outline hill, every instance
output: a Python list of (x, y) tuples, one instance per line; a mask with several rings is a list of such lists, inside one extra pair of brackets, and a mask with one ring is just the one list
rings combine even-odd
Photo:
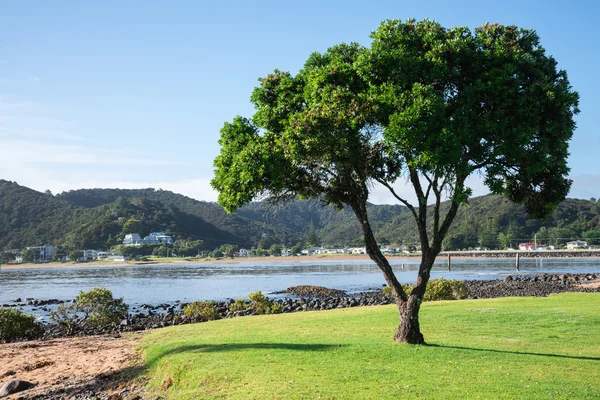
[[(266, 202), (251, 203), (234, 214), (228, 214), (216, 203), (199, 201), (169, 191), (150, 189), (84, 189), (67, 191), (54, 196), (38, 192), (11, 182), (0, 180), (0, 249), (22, 248), (28, 245), (43, 244), (61, 245), (72, 249), (109, 247), (119, 243), (133, 225), (144, 235), (152, 231), (164, 231), (180, 240), (204, 240), (204, 249), (213, 249), (223, 243), (231, 243), (246, 247), (260, 244), (267, 248), (273, 243), (292, 245), (299, 241), (334, 246), (362, 244), (362, 233), (353, 213), (349, 208), (340, 210), (325, 206), (319, 200), (297, 201), (284, 205), (273, 205)], [(461, 207), (445, 243), (445, 248), (456, 249), (480, 246), (491, 248), (501, 248), (530, 239), (536, 234), (540, 243), (561, 243), (578, 237), (600, 242), (600, 204), (595, 201), (568, 199), (561, 203), (547, 221), (531, 219), (522, 207), (513, 204), (501, 196), (488, 195), (471, 199), (469, 205)], [(381, 243), (415, 243), (417, 231), (411, 215), (405, 207), (397, 205), (369, 205), (369, 215), (377, 237)]]

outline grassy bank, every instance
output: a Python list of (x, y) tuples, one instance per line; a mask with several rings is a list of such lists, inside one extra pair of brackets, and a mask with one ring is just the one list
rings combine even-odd
[(392, 338), (398, 318), (395, 306), (369, 307), (268, 316), (249, 317), (168, 328), (147, 335), (142, 343), (151, 388), (173, 399), (307, 399), (464, 398), (513, 399), (600, 398), (600, 294), (565, 293), (544, 298), (513, 298), (424, 303), (422, 310), (422, 328), (429, 346), (412, 346), (393, 343)]

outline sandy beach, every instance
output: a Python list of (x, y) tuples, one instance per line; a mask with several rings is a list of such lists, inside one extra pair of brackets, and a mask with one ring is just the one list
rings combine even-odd
[[(87, 268), (126, 266), (145, 266), (171, 264), (187, 264), (191, 265), (202, 264), (228, 264), (251, 263), (291, 263), (314, 262), (324, 261), (329, 262), (361, 261), (370, 262), (370, 258), (366, 255), (321, 255), (319, 256), (279, 257), (255, 257), (212, 259), (203, 258), (182, 260), (180, 259), (153, 261), (138, 261), (120, 262), (98, 261), (74, 263), (70, 262), (60, 263), (19, 264), (5, 264), (1, 265), (0, 270), (10, 270), (34, 268)], [(419, 260), (421, 256), (391, 256), (389, 260)]]
[[(17, 270), (35, 268), (88, 268), (130, 266), (132, 267), (170, 264), (185, 265), (217, 264), (262, 263), (268, 264), (275, 263), (299, 263), (332, 262), (362, 261), (372, 262), (367, 254), (328, 254), (324, 255), (298, 256), (294, 257), (289, 256), (271, 257), (250, 257), (213, 259), (209, 258), (165, 259), (146, 261), (129, 261), (123, 262), (97, 261), (73, 263), (73, 262), (58, 263), (20, 264), (4, 264), (0, 265), (0, 271)], [(590, 252), (571, 251), (557, 256), (562, 257), (595, 258), (600, 257), (598, 250), (592, 250), (597, 254), (590, 254)], [(411, 255), (403, 254), (387, 255), (388, 261), (420, 261), (420, 254)], [(494, 251), (478, 255), (474, 254), (469, 256), (452, 254), (452, 259), (457, 260), (477, 258), (484, 259), (500, 258), (496, 256), (486, 256)], [(437, 256), (437, 261), (447, 260), (447, 254)], [(525, 253), (519, 252), (521, 258), (533, 258)], [(539, 257), (557, 257), (547, 254), (540, 253)], [(514, 258), (515, 252), (503, 258)]]

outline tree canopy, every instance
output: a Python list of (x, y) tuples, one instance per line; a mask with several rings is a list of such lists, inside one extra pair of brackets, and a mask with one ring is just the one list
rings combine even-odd
[[(557, 69), (557, 62), (546, 54), (535, 31), (489, 23), (472, 31), (465, 27), (446, 29), (434, 21), (388, 20), (373, 33), (371, 46), (367, 48), (355, 43), (335, 45), (323, 53), (312, 53), (297, 75), (277, 70), (260, 80), (250, 99), (257, 109), (252, 119), (237, 117), (221, 129), (221, 153), (215, 160), (215, 176), (211, 184), (219, 193), (219, 203), (230, 212), (259, 197), (265, 196), (275, 200), (286, 200), (297, 197), (317, 197), (338, 207), (350, 206), (360, 222), (369, 255), (379, 266), (397, 298), (401, 321), (395, 340), (423, 343), (418, 322), (418, 312), (433, 263), (460, 205), (466, 202), (471, 192), (465, 183), (470, 174), (479, 173), (492, 193), (501, 194), (525, 206), (533, 216), (544, 217), (569, 193), (568, 143), (576, 126), (572, 116), (578, 112), (578, 94), (571, 88), (565, 71)], [(366, 207), (370, 186), (376, 183), (387, 187), (398, 200), (409, 208), (417, 224), (422, 251), (422, 260), (417, 281), (410, 295), (405, 293), (375, 242)], [(392, 186), (400, 179), (407, 179), (414, 189), (418, 204), (413, 204), (398, 195)], [(445, 195), (452, 201), (444, 216), (441, 212), (440, 205)], [(427, 208), (431, 201), (434, 215), (428, 217)]]

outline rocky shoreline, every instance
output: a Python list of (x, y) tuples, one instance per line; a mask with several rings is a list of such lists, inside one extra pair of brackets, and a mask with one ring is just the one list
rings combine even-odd
[[(471, 299), (517, 296), (546, 296), (550, 294), (570, 291), (589, 292), (600, 292), (598, 285), (581, 285), (600, 281), (600, 274), (574, 274), (510, 275), (503, 280), (470, 280), (464, 281), (469, 290)], [(314, 286), (296, 286), (273, 294), (288, 294), (290, 296), (272, 300), (281, 304), (283, 313), (324, 310), (363, 306), (385, 305), (394, 303), (392, 298), (383, 294), (382, 290), (376, 290), (350, 294), (340, 290)], [(132, 332), (175, 325), (203, 322), (202, 318), (189, 318), (184, 315), (183, 310), (188, 303), (177, 301), (176, 302), (153, 305), (145, 304), (130, 307), (128, 317), (122, 319), (119, 324), (99, 328), (82, 324), (74, 332), (74, 336), (81, 336), (107, 334), (117, 334), (123, 332)], [(256, 310), (250, 308), (240, 311), (231, 311), (229, 306), (235, 302), (232, 298), (226, 301), (214, 302), (221, 318), (231, 318), (257, 314)], [(16, 299), (13, 303), (3, 305), (8, 307), (35, 306), (46, 311), (50, 310), (49, 306), (65, 303), (56, 299), (41, 300), (35, 299)], [(42, 340), (69, 336), (65, 327), (57, 324), (46, 323)]]

